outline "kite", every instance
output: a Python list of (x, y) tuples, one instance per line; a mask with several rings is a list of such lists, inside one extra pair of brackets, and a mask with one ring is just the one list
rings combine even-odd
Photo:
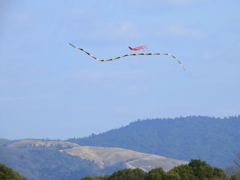
[[(187, 74), (192, 77), (197, 78), (199, 78), (194, 76), (193, 76), (187, 72), (183, 65), (180, 61), (181, 60), (177, 59), (174, 55), (167, 53), (141, 53), (131, 54), (127, 54), (117, 57), (109, 59), (99, 59), (94, 56), (85, 50), (81, 48), (77, 47), (76, 47), (72, 44), (69, 43), (69, 45), (71, 45), (73, 47), (82, 51), (96, 60), (99, 61), (103, 62), (116, 60), (124, 57), (131, 56), (146, 55), (168, 55), (174, 58), (180, 65), (186, 74)], [(205, 74), (201, 76), (207, 75)]]
[(146, 46), (145, 45), (141, 45), (143, 46), (140, 46), (133, 48), (129, 46), (128, 48), (131, 50), (137, 51), (142, 49), (143, 50), (147, 49), (148, 50)]

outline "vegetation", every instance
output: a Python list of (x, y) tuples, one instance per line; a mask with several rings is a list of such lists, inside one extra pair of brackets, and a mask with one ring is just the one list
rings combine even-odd
[(0, 154), (4, 154), (4, 156), (0, 156), (0, 162), (16, 170), (26, 177), (30, 180), (42, 180), (65, 179), (78, 180), (82, 177), (89, 175), (95, 176), (99, 174), (100, 169), (95, 163), (87, 160), (81, 159), (80, 157), (74, 156), (69, 155), (69, 154), (58, 151), (60, 147), (56, 146), (50, 147), (32, 147), (12, 148), (4, 146), (0, 148)]
[(164, 171), (161, 167), (155, 168), (148, 172), (144, 172), (143, 170), (136, 168), (138, 169), (123, 169), (116, 171), (111, 175), (108, 175), (103, 177), (99, 176), (95, 177), (87, 176), (81, 179), (84, 180), (240, 180), (238, 179), (234, 179), (235, 177), (228, 178), (227, 176), (222, 169), (214, 167), (211, 166), (204, 161), (202, 161), (198, 159), (192, 159), (189, 163), (188, 165), (181, 165), (174, 168), (167, 172)]
[(68, 139), (68, 141), (82, 145), (108, 147), (118, 147), (151, 154), (154, 154), (171, 158), (176, 159), (189, 161), (189, 159), (200, 159), (209, 163), (210, 165), (222, 168), (230, 164), (240, 148), (240, 143), (239, 139), (240, 135), (240, 116), (225, 118), (217, 118), (202, 116), (191, 116), (187, 117), (183, 117), (172, 119), (157, 119), (139, 120), (119, 129), (114, 129), (97, 135), (93, 134), (89, 137)]
[[(14, 143), (0, 139), (0, 154), (4, 154), (0, 158), (0, 162), (12, 168), (31, 180), (40, 180), (61, 179), (76, 180), (87, 175), (94, 176), (100, 176), (113, 173), (115, 171), (129, 167), (142, 167), (148, 170), (162, 165), (163, 168), (170, 168), (174, 166), (174, 164), (179, 165), (179, 163), (188, 163), (186, 162), (170, 159), (164, 159), (164, 163), (160, 160), (163, 158), (149, 155), (140, 155), (141, 153), (120, 149), (116, 153), (111, 150), (106, 150), (107, 148), (101, 153), (88, 154), (95, 158), (85, 157), (80, 157), (69, 154), (63, 150), (71, 150), (75, 153), (79, 151), (80, 147), (73, 149), (73, 145), (77, 146), (79, 145), (69, 143), (61, 141), (39, 140), (24, 140), (14, 141)], [(99, 162), (97, 157), (101, 158), (105, 155), (109, 157), (103, 161), (103, 165)], [(137, 160), (142, 156), (142, 160)], [(144, 161), (145, 157), (149, 157)], [(104, 155), (105, 151), (108, 152)], [(93, 160), (87, 160), (88, 158)]]
[[(97, 135), (93, 134), (87, 138), (70, 139), (69, 141), (81, 145), (85, 145), (109, 147), (119, 147), (132, 150), (164, 156), (171, 158), (189, 161), (192, 158), (188, 165), (181, 165), (173, 168), (166, 172), (160, 167), (153, 169), (148, 172), (145, 172), (139, 168), (135, 169), (124, 169), (123, 163), (116, 164), (105, 169), (101, 169), (92, 161), (86, 160), (79, 157), (70, 155), (59, 150), (72, 147), (63, 147), (59, 145), (44, 146), (24, 145), (20, 147), (14, 147), (10, 145), (21, 140), (11, 141), (0, 138), (0, 163), (5, 164), (0, 166), (0, 180), (19, 178), (26, 179), (20, 175), (27, 177), (30, 180), (46, 180), (59, 179), (78, 180), (83, 176), (82, 180), (119, 180), (123, 179), (140, 180), (227, 180), (240, 180), (240, 152), (237, 156), (233, 165), (225, 167), (223, 172), (221, 168), (232, 163), (232, 162), (240, 148), (240, 143), (239, 139), (240, 135), (240, 116), (221, 119), (201, 116), (194, 116), (185, 118), (165, 119), (139, 120), (128, 125), (128, 126), (113, 130)], [(21, 175), (15, 172), (14, 171), (20, 172)], [(9, 169), (4, 166), (10, 167)]]
[(17, 172), (10, 168), (2, 164), (0, 164), (0, 180), (26, 180), (28, 179), (24, 177)]
[(234, 164), (230, 166), (226, 166), (224, 169), (224, 172), (230, 177), (231, 175), (231, 180), (240, 180), (240, 152), (238, 152), (237, 156), (234, 160), (233, 162)]

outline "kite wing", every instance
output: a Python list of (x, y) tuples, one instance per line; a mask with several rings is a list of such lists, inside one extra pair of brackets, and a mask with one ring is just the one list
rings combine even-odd
[(148, 50), (146, 46), (145, 45), (141, 45), (143, 46), (140, 46), (133, 48), (129, 46), (129, 49), (132, 50), (136, 51), (140, 50), (144, 50), (147, 49)]

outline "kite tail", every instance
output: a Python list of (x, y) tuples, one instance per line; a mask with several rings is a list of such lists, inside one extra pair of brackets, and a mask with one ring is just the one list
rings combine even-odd
[(74, 46), (72, 47), (76, 48), (73, 44), (69, 43), (69, 45)]
[[(192, 76), (191, 74), (187, 72), (185, 68), (179, 59), (177, 59), (174, 55), (166, 53), (141, 53), (131, 54), (127, 54), (117, 57), (109, 59), (99, 59), (95, 57), (83, 49), (78, 47), (76, 47), (73, 45), (69, 43), (71, 46), (82, 51), (96, 60), (99, 61), (103, 62), (108, 61), (116, 60), (124, 57), (131, 56), (146, 55), (168, 55), (174, 58), (180, 65), (186, 74), (194, 78), (197, 78), (201, 77), (201, 76), (195, 77), (197, 76)], [(202, 76), (203, 76), (207, 75), (205, 74), (203, 75)]]

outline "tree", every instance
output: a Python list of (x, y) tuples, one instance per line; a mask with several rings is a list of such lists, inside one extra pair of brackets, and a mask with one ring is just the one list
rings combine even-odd
[(2, 164), (0, 164), (0, 180), (26, 180), (28, 179), (24, 177), (17, 172), (10, 168)]
[(180, 177), (180, 180), (193, 180), (195, 179), (193, 171), (191, 167), (185, 164), (186, 165), (180, 165), (176, 167), (175, 167), (168, 172), (173, 172), (177, 173)]
[(160, 166), (159, 168), (155, 168), (149, 171), (147, 177), (146, 175), (146, 180), (164, 180), (164, 177), (166, 173), (165, 172)]
[(95, 177), (88, 176), (84, 176), (86, 177), (81, 178), (81, 180), (96, 180)]
[(213, 169), (213, 177), (217, 180), (217, 179), (226, 180), (228, 179), (227, 175), (224, 173), (223, 169), (215, 167)]
[(235, 171), (234, 175), (231, 176), (230, 180), (240, 180), (240, 170), (236, 171)]
[(224, 171), (227, 176), (229, 177), (233, 176), (236, 171), (236, 167), (231, 165), (232, 166), (227, 166), (223, 168)]
[(229, 166), (225, 167), (224, 166), (224, 171), (227, 175), (227, 176), (231, 177), (230, 176), (232, 177), (235, 176), (235, 173), (240, 170), (240, 152), (237, 153), (237, 158), (233, 160), (234, 165)]
[(198, 159), (192, 159), (189, 163), (188, 165), (192, 168), (194, 175), (196, 178), (196, 179), (200, 180), (211, 179), (213, 178), (213, 168), (204, 161), (202, 161)]
[(240, 170), (239, 170), (235, 172), (234, 176), (235, 180), (240, 180)]
[(144, 180), (145, 176), (146, 176), (146, 172), (145, 172), (139, 168), (135, 168), (137, 169), (124, 169), (116, 171), (107, 179), (112, 180)]
[(234, 161), (234, 163), (239, 170), (240, 170), (240, 152), (238, 152), (237, 155), (237, 157)]
[(175, 172), (171, 171), (170, 171), (166, 173), (165, 173), (163, 177), (164, 180), (181, 180), (179, 174)]
[(109, 180), (107, 179), (111, 176), (109, 175), (104, 175), (106, 176), (101, 177), (103, 176), (90, 177), (92, 176), (86, 176), (80, 179), (83, 180)]

